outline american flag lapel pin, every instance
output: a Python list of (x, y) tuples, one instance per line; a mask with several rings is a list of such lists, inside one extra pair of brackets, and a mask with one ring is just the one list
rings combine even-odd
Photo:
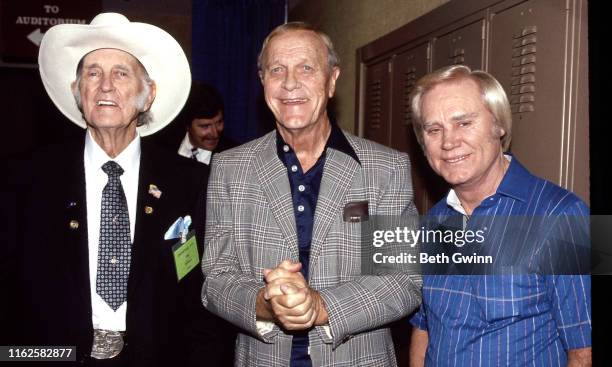
[(156, 185), (150, 183), (148, 193), (158, 199), (161, 197), (162, 193)]

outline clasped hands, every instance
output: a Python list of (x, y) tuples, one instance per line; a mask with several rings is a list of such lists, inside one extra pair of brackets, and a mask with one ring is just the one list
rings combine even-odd
[(266, 285), (258, 292), (256, 309), (258, 320), (275, 321), (286, 330), (306, 330), (316, 325), (324, 325), (328, 323), (328, 315), (323, 300), (318, 292), (309, 287), (300, 271), (302, 264), (285, 260), (273, 269), (264, 269), (263, 273)]

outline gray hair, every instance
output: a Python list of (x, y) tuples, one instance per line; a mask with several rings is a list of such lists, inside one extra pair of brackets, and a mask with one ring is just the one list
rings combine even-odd
[(274, 37), (293, 31), (309, 31), (315, 33), (320, 38), (327, 48), (328, 55), (328, 64), (330, 72), (335, 67), (339, 66), (340, 62), (337, 52), (335, 50), (333, 43), (328, 35), (305, 22), (289, 22), (279, 26), (270, 32), (263, 42), (261, 50), (258, 56), (257, 65), (259, 71), (262, 72), (265, 61), (266, 54), (269, 44)]
[(417, 140), (422, 147), (424, 147), (423, 139), (422, 102), (423, 96), (437, 85), (445, 83), (455, 83), (466, 79), (474, 81), (480, 89), (485, 107), (490, 111), (494, 118), (494, 123), (498, 132), (500, 127), (506, 132), (500, 138), (503, 151), (507, 151), (510, 146), (511, 140), (512, 118), (511, 111), (507, 96), (501, 84), (490, 74), (486, 72), (478, 70), (472, 71), (469, 67), (462, 65), (454, 65), (441, 68), (419, 79), (410, 96), (413, 119), (413, 126)]
[[(151, 110), (143, 111), (143, 110), (151, 90), (151, 85), (153, 84), (153, 80), (149, 76), (147, 71), (141, 63), (137, 60), (142, 72), (141, 74), (142, 90), (138, 95), (136, 99), (136, 108), (140, 111), (137, 118), (137, 127), (147, 125), (152, 121), (153, 117)], [(81, 112), (83, 112), (80, 91), (80, 85), (82, 77), (83, 62), (86, 55), (82, 57), (77, 66), (76, 75), (76, 79), (74, 83), (74, 87), (72, 90), (77, 106)]]

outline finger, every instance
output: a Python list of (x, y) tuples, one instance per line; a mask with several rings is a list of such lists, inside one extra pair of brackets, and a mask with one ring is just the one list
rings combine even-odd
[(299, 315), (305, 313), (308, 308), (312, 307), (313, 303), (313, 300), (306, 288), (300, 288), (296, 293), (292, 294), (286, 294), (272, 298), (271, 301), (272, 301), (286, 309), (291, 310), (287, 312), (289, 312), (293, 315)]
[[(277, 279), (272, 282), (266, 284), (264, 291), (264, 299), (268, 300), (274, 297), (279, 296), (286, 294), (291, 294), (296, 293), (298, 289), (306, 287), (307, 286), (303, 284), (299, 284), (289, 283), (287, 279), (283, 278), (284, 279)], [(290, 288), (285, 291), (280, 290), (282, 286), (287, 284)]]
[(304, 284), (305, 287), (307, 284), (306, 280), (303, 275), (299, 272), (292, 272), (282, 268), (277, 267), (265, 275), (264, 279), (268, 284), (276, 279), (281, 279), (285, 278), (288, 282)]
[(289, 284), (292, 286), (299, 288), (303, 288), (307, 287), (307, 284), (303, 282), (299, 279), (294, 278), (296, 277), (293, 277), (289, 278), (275, 278), (268, 282), (266, 282), (266, 286), (273, 287), (279, 287), (284, 284)]
[(297, 316), (291, 315), (283, 315), (282, 318), (284, 323), (297, 325), (299, 324), (308, 326), (312, 326), (313, 323), (315, 318), (315, 312), (311, 309), (306, 313), (302, 315)]
[(285, 329), (290, 330), (302, 330), (311, 328), (313, 326), (316, 319), (316, 314), (312, 309), (307, 313), (300, 316), (283, 315), (277, 318), (279, 322)]
[(279, 264), (278, 267), (286, 270), (292, 272), (299, 272), (302, 267), (302, 265), (299, 261), (295, 263), (289, 260), (285, 260)]
[(302, 287), (298, 287), (290, 283), (284, 283), (280, 285), (280, 289), (284, 295), (290, 295), (298, 293), (301, 288), (304, 288)]

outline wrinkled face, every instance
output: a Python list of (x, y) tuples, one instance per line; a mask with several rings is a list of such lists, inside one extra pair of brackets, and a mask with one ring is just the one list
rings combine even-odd
[(327, 119), (326, 108), (328, 99), (332, 97), (334, 93), (336, 81), (339, 75), (339, 67), (329, 71), (327, 49), (323, 41), (314, 32), (299, 30), (285, 33), (272, 38), (267, 48), (260, 76), (263, 85), (266, 102), (273, 113), (279, 127), (291, 130), (299, 130), (307, 128)]
[(80, 83), (77, 87), (74, 83), (73, 88), (78, 88), (84, 118), (89, 126), (96, 129), (136, 128), (137, 117), (140, 112), (145, 111), (149, 108), (155, 95), (154, 87), (147, 93), (143, 94), (143, 69), (135, 58), (127, 52), (115, 49), (99, 49), (89, 53), (84, 57)]
[(495, 126), (493, 116), (485, 106), (479, 87), (474, 81), (466, 79), (456, 82), (448, 82), (440, 84), (434, 87), (423, 96), (422, 103), (423, 137), (425, 153), (433, 170), (441, 176), (455, 189), (482, 187), (489, 187), (504, 174), (499, 172), (501, 166), (495, 163), (503, 155), (500, 138), (504, 133), (502, 129)]
[(190, 142), (194, 146), (210, 151), (214, 151), (218, 144), (224, 128), (223, 112), (219, 111), (214, 117), (209, 119), (201, 118), (193, 119), (188, 128)]

